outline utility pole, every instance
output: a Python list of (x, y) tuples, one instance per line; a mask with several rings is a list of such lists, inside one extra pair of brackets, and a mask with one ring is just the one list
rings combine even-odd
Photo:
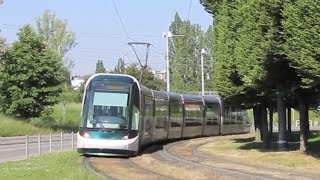
[(204, 65), (203, 54), (207, 53), (206, 52), (204, 48), (202, 48), (201, 51), (201, 83), (202, 81), (201, 85), (202, 89), (201, 87), (202, 93), (203, 96), (204, 94)]
[(169, 64), (170, 66), (169, 61), (169, 38), (173, 37), (172, 36), (172, 34), (169, 30), (168, 32), (164, 32), (162, 36), (164, 37), (162, 38), (166, 38), (166, 72), (167, 92), (170, 92), (170, 69)]

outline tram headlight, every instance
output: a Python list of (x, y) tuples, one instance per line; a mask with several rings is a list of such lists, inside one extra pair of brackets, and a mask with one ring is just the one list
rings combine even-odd
[(83, 137), (88, 138), (90, 138), (90, 136), (88, 132), (85, 132), (83, 135)]
[(128, 140), (130, 138), (128, 137), (130, 136), (126, 135), (122, 137), (122, 140)]
[(90, 138), (90, 134), (88, 132), (84, 131), (83, 131), (79, 133), (81, 134), (80, 135), (84, 137), (85, 138)]

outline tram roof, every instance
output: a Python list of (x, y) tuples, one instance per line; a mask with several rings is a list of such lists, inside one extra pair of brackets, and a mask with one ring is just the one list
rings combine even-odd
[(205, 102), (208, 103), (219, 102), (220, 101), (220, 97), (216, 95), (206, 95), (202, 96)]
[(202, 102), (202, 97), (200, 95), (188, 94), (184, 94), (182, 95), (183, 97), (184, 102)]
[(153, 91), (154, 98), (164, 99), (168, 100), (169, 98), (167, 92), (154, 90)]
[(170, 100), (181, 101), (182, 103), (182, 99), (181, 94), (170, 92), (168, 92), (168, 93)]

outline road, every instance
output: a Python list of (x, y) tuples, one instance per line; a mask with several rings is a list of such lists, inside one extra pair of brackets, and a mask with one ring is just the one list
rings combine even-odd
[(40, 153), (39, 150), (38, 135), (28, 136), (28, 152), (26, 152), (26, 136), (6, 137), (0, 137), (0, 163), (10, 161), (21, 160), (26, 159), (28, 154), (28, 157), (39, 156), (39, 154), (50, 153), (50, 148), (52, 152), (56, 152), (70, 150), (74, 147), (76, 149), (76, 134), (73, 135), (73, 142), (72, 139), (72, 134), (63, 134), (61, 142), (61, 134), (52, 134), (51, 138), (51, 149), (50, 147), (50, 135), (41, 135), (40, 145)]

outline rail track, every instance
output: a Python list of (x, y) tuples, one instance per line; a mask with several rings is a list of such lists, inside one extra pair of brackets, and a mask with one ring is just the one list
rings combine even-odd
[(87, 160), (90, 165), (93, 172), (105, 179), (173, 179), (259, 179), (263, 180), (280, 179), (320, 179), (319, 174), (307, 174), (290, 170), (253, 164), (223, 157), (209, 154), (200, 150), (200, 147), (215, 140), (214, 138), (219, 139), (222, 137), (210, 137), (208, 138), (200, 138), (175, 142), (169, 144), (152, 146), (148, 148), (139, 156), (131, 158), (104, 158), (92, 157)]
[[(127, 158), (108, 158), (88, 157), (84, 157), (84, 164), (86, 168), (87, 168), (93, 173), (104, 179), (112, 179), (110, 180), (119, 179), (132, 179), (132, 177), (138, 178), (141, 179), (151, 179), (149, 178), (156, 179), (172, 179), (174, 180), (175, 178), (158, 173), (142, 166), (136, 163), (132, 160)], [(101, 159), (105, 159), (104, 160), (101, 164)], [(95, 167), (92, 166), (92, 163), (94, 163)]]

